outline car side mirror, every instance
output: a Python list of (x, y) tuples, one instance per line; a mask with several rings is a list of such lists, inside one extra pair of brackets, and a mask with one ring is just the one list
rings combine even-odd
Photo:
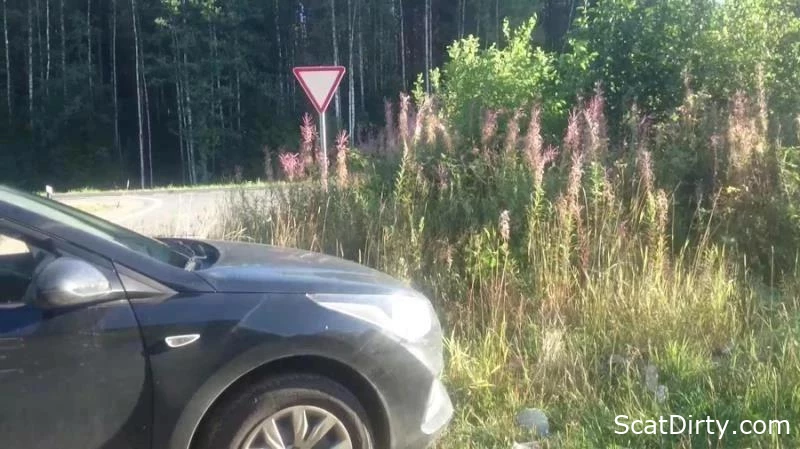
[(98, 268), (89, 263), (82, 260), (69, 257), (61, 257), (46, 264), (34, 279), (32, 301), (38, 307), (44, 309), (56, 309), (118, 299), (124, 296), (119, 291), (114, 289), (109, 280)]

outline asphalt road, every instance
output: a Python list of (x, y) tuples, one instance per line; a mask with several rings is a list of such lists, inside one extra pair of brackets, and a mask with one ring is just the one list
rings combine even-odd
[(211, 189), (160, 191), (136, 191), (120, 193), (91, 193), (55, 194), (55, 199), (146, 235), (157, 236), (206, 237), (218, 235), (225, 211), (225, 205), (236, 195), (244, 194), (253, 197), (267, 197), (269, 192), (265, 187), (244, 189)]

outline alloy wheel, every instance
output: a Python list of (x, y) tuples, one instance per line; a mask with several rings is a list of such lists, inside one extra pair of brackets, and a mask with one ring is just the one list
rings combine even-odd
[(261, 422), (250, 431), (241, 449), (353, 449), (353, 442), (347, 429), (340, 419), (333, 414), (321, 408), (312, 406), (295, 406), (279, 411)]

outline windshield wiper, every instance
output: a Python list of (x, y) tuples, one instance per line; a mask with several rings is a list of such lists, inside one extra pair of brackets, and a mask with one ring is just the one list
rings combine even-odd
[(193, 255), (188, 257), (187, 263), (185, 264), (184, 269), (187, 271), (194, 271), (198, 266), (202, 265), (202, 261), (206, 258), (195, 255)]
[(206, 254), (198, 255), (194, 248), (193, 248), (182, 240), (172, 240), (174, 249), (188, 259), (183, 268), (187, 271), (193, 271), (202, 265), (203, 261), (207, 259)]

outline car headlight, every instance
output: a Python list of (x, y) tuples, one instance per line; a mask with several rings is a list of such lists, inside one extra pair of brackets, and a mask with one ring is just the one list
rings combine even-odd
[(405, 341), (412, 343), (420, 342), (438, 326), (438, 321), (429, 300), (421, 295), (405, 294), (389, 295), (329, 294), (308, 294), (307, 297), (323, 307), (370, 323)]

